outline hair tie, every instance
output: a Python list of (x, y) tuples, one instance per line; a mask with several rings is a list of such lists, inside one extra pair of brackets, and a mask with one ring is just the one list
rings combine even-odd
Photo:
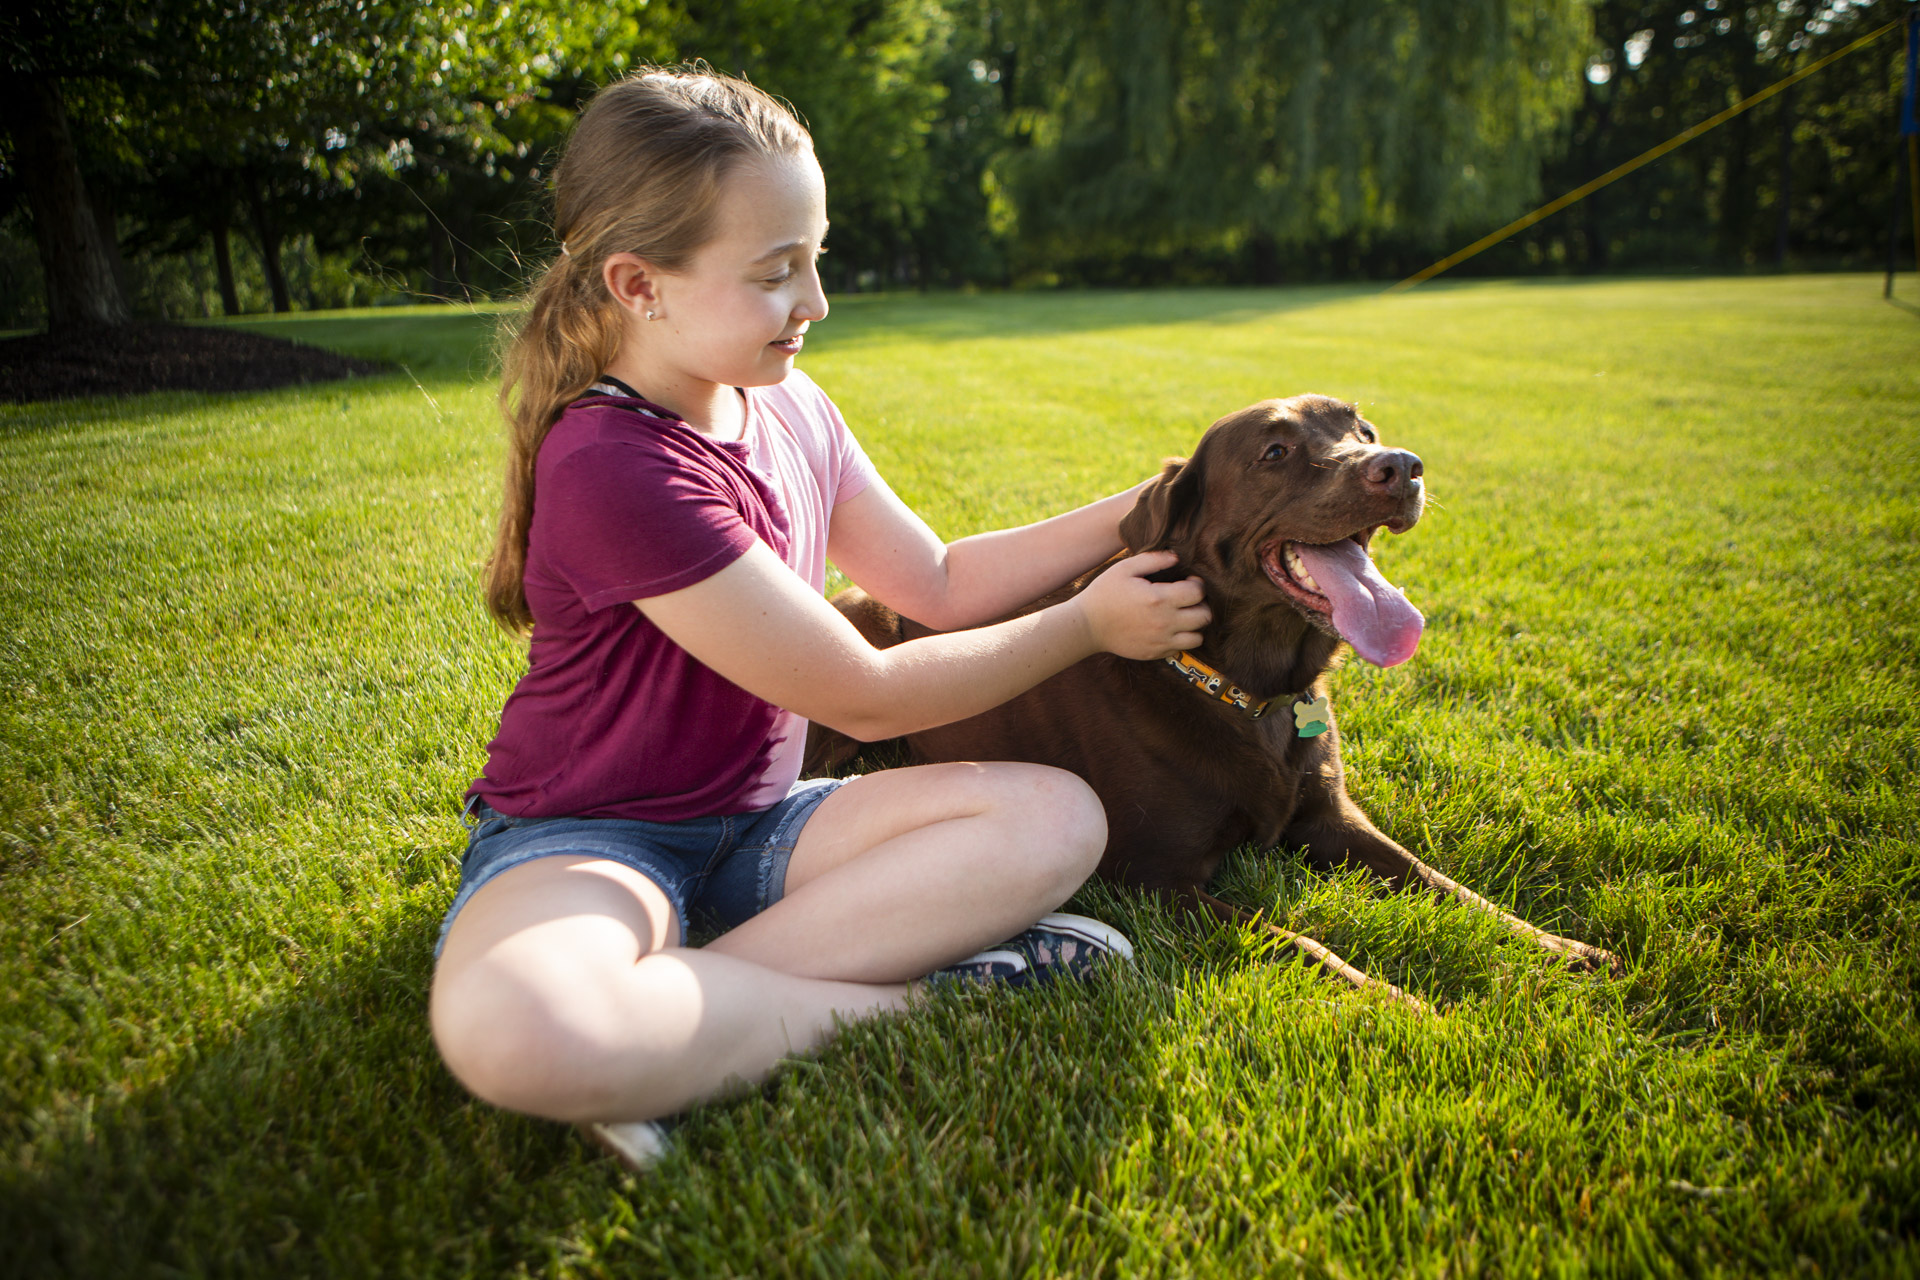
[(560, 245), (563, 256), (567, 256), (570, 257), (570, 251), (565, 240), (562, 240)]

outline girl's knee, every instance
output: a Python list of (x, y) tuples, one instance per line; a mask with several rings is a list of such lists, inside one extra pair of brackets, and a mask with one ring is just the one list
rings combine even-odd
[(1077, 775), (1053, 766), (1016, 764), (1009, 804), (1014, 811), (1010, 815), (1031, 840), (1030, 855), (1041, 859), (1058, 877), (1071, 882), (1068, 893), (1085, 881), (1096, 870), (1107, 842), (1107, 822), (1103, 805), (1091, 787)]
[(1081, 880), (1091, 875), (1098, 864), (1105, 849), (1108, 836), (1107, 816), (1101, 800), (1088, 784), (1078, 776), (1064, 771), (1055, 771), (1061, 775), (1058, 801), (1067, 844), (1078, 852), (1077, 864), (1083, 867)]
[(492, 972), (482, 963), (444, 980), (436, 974), (429, 1008), (434, 1040), (449, 1071), (475, 1097), (496, 1106), (558, 1120), (573, 1120), (593, 1115), (605, 1085), (598, 1065), (608, 1057), (608, 1049), (589, 1021), (578, 1017), (563, 1000), (518, 976)]

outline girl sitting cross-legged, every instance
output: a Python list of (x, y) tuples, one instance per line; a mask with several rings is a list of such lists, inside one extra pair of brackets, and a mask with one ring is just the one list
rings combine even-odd
[[(1150, 582), (1172, 553), (1133, 556), (1065, 604), (983, 627), (1116, 554), (1135, 489), (1033, 525), (943, 543), (885, 486), (828, 397), (794, 365), (809, 327), (829, 311), (815, 267), (827, 229), (825, 186), (806, 131), (784, 107), (746, 83), (696, 70), (649, 70), (602, 89), (579, 120), (553, 182), (560, 255), (538, 280), (506, 359), (502, 401), (511, 431), (503, 510), (487, 588), (493, 615), (531, 638), (530, 658), (468, 798), (469, 845), (436, 953), (430, 1019), (444, 1061), (473, 1094), (503, 1107), (586, 1125), (632, 1162), (645, 1160), (658, 1133), (645, 1123), (761, 1081), (783, 1056), (814, 1050), (840, 1021), (901, 1009), (925, 979), (1038, 981), (1131, 953), (1118, 932), (1082, 917), (1050, 915), (1094, 871), (1107, 837), (1102, 807), (1077, 776), (1041, 766), (996, 762), (899, 769), (843, 781), (797, 781), (808, 719), (871, 741), (978, 714), (1100, 650), (1145, 660), (1196, 646), (1208, 616), (1197, 581)], [(877, 652), (821, 597), (826, 557), (875, 597), (944, 633)], [(725, 929), (705, 947), (686, 946), (690, 919)]]

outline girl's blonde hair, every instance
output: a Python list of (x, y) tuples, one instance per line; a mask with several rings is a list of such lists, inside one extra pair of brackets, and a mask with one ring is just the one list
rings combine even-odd
[(509, 443), (500, 521), (485, 579), (487, 609), (505, 629), (525, 634), (534, 622), (524, 593), (524, 572), (534, 497), (535, 460), (546, 435), (565, 407), (587, 389), (619, 351), (626, 315), (605, 288), (601, 266), (611, 253), (632, 252), (665, 271), (682, 271), (713, 232), (715, 207), (723, 180), (736, 166), (755, 159), (811, 154), (811, 138), (788, 107), (752, 85), (695, 64), (674, 68), (645, 68), (598, 91), (577, 122), (553, 177), (554, 229), (562, 249), (527, 291), (525, 310), (503, 330), (499, 401), (508, 426)]

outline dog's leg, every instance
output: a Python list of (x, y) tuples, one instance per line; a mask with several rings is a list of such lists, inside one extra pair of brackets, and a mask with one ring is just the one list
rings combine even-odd
[(1595, 946), (1549, 933), (1508, 912), (1402, 850), (1408, 864), (1409, 878), (1418, 881), (1434, 892), (1450, 897), (1475, 909), (1494, 914), (1513, 933), (1583, 969), (1604, 969), (1615, 974), (1622, 972), (1624, 967), (1621, 961), (1611, 953)]
[(1622, 972), (1622, 961), (1603, 949), (1547, 932), (1508, 912), (1426, 864), (1378, 830), (1363, 811), (1347, 796), (1334, 733), (1329, 733), (1316, 740), (1316, 757), (1302, 783), (1299, 806), (1283, 837), (1284, 843), (1306, 847), (1310, 860), (1319, 868), (1361, 864), (1402, 890), (1416, 884), (1499, 918), (1511, 932), (1581, 968)]
[(863, 743), (844, 734), (817, 723), (809, 721), (800, 776), (808, 779), (835, 776), (860, 753)]
[[(845, 616), (875, 649), (885, 649), (901, 642), (902, 618), (856, 586), (850, 586), (832, 596), (830, 603)], [(818, 723), (809, 723), (802, 765), (802, 777), (813, 778), (835, 775), (864, 750), (867, 744)]]
[(1211, 895), (1200, 889), (1190, 888), (1162, 891), (1166, 899), (1197, 914), (1208, 914), (1225, 923), (1262, 929), (1276, 940), (1292, 947), (1308, 957), (1325, 972), (1362, 990), (1382, 992), (1395, 1002), (1422, 1013), (1433, 1012), (1426, 1003), (1391, 984), (1373, 979), (1318, 941), (1267, 923), (1257, 915)]

